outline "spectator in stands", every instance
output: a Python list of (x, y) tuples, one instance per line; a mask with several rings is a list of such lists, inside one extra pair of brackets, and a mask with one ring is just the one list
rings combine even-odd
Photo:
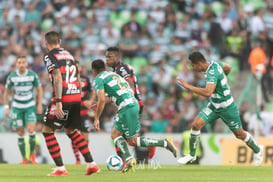
[(120, 50), (125, 58), (132, 58), (136, 56), (136, 52), (138, 49), (138, 47), (136, 39), (133, 35), (133, 32), (130, 30), (125, 30), (124, 35), (124, 37), (120, 39), (119, 46)]

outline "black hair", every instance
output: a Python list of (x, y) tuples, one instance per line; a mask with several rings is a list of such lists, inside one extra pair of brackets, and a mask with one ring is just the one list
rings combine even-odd
[(106, 52), (107, 51), (116, 52), (120, 52), (119, 48), (114, 46), (107, 48)]
[(60, 40), (60, 36), (59, 33), (58, 33), (55, 31), (49, 31), (51, 32), (47, 32), (45, 35), (45, 40), (46, 40), (48, 44), (53, 45), (59, 44)]
[(97, 72), (105, 71), (106, 69), (104, 61), (100, 59), (95, 59), (97, 60), (92, 61), (91, 65), (93, 70), (95, 70)]
[(190, 61), (194, 64), (197, 64), (199, 62), (206, 62), (206, 60), (202, 53), (195, 51), (197, 52), (193, 52), (188, 56), (190, 57), (188, 57)]

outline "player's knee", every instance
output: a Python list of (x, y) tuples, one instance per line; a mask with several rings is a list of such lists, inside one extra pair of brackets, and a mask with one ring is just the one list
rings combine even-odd
[(234, 133), (237, 139), (244, 140), (246, 137), (246, 132), (242, 129), (239, 130), (235, 132)]

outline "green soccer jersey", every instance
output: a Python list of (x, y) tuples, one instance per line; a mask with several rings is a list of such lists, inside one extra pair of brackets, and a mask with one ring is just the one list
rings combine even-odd
[(9, 74), (5, 87), (5, 88), (10, 89), (12, 89), (14, 94), (13, 98), (12, 107), (20, 109), (23, 109), (31, 107), (36, 105), (35, 103), (34, 96), (33, 87), (37, 87), (41, 85), (41, 84), (37, 75), (35, 72), (29, 70), (28, 69), (24, 75), (20, 75), (18, 71), (13, 72)]
[(234, 104), (234, 100), (231, 93), (230, 87), (229, 87), (227, 78), (222, 68), (223, 66), (223, 64), (219, 62), (211, 62), (211, 63), (206, 72), (205, 71), (206, 82), (216, 84), (216, 87), (213, 93), (209, 99), (210, 103), (215, 109), (220, 111), (221, 110), (226, 108), (232, 104), (233, 102)]
[(103, 71), (96, 77), (93, 83), (93, 88), (94, 88), (96, 92), (100, 90), (104, 89), (105, 93), (106, 96), (110, 97), (113, 102), (117, 105), (118, 109), (119, 110), (127, 106), (130, 106), (135, 104), (138, 105), (137, 100), (135, 99), (133, 90), (130, 87), (126, 80), (117, 74), (113, 72)]

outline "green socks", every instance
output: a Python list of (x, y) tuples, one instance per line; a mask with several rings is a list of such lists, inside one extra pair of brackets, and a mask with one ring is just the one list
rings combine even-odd
[(22, 157), (22, 158), (26, 158), (25, 143), (24, 137), (19, 137), (18, 140), (18, 144)]
[(163, 140), (153, 139), (141, 136), (142, 137), (137, 137), (137, 146), (142, 147), (156, 147), (154, 146), (162, 147), (166, 147), (167, 143)]
[(33, 154), (34, 153), (35, 143), (36, 142), (35, 139), (36, 136), (35, 133), (33, 133), (29, 135), (29, 139), (30, 149), (30, 154)]
[(122, 153), (124, 156), (126, 160), (131, 157), (131, 154), (130, 154), (126, 140), (121, 136), (120, 136), (116, 138), (115, 137), (114, 142), (117, 148), (119, 148), (120, 152), (122, 152)]
[(260, 149), (254, 140), (251, 134), (247, 132), (246, 131), (247, 135), (245, 139), (244, 140), (244, 142), (255, 152), (253, 153), (257, 153), (261, 150)]
[(200, 134), (200, 130), (196, 131), (197, 130), (191, 130), (190, 141), (190, 154), (191, 156), (195, 156), (196, 150), (199, 140)]

